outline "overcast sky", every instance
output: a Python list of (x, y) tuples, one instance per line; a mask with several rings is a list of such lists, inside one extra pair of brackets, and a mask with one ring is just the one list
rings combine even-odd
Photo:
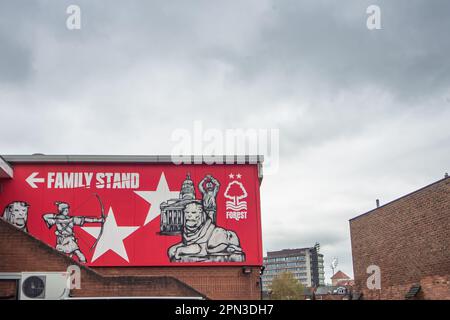
[[(327, 278), (331, 275), (330, 264), (332, 257), (339, 257), (339, 269), (353, 276), (348, 219), (374, 208), (376, 197), (385, 203), (443, 177), (450, 165), (450, 18), (450, 2), (446, 0), (392, 0), (386, 1), (336, 0), (142, 1), (24, 1), (0, 1), (0, 154), (169, 154), (173, 145), (170, 134), (177, 128), (192, 129), (194, 121), (201, 120), (205, 128), (275, 128), (280, 130), (280, 165), (278, 173), (265, 177), (261, 188), (264, 251), (311, 246), (318, 240), (325, 258)], [(70, 31), (66, 27), (66, 7), (75, 3), (81, 7), (81, 30)], [(381, 7), (381, 30), (368, 30), (366, 9), (372, 3)]]

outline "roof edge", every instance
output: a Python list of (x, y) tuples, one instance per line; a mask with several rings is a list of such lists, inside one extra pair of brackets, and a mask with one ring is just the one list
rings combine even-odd
[(13, 170), (9, 163), (1, 156), (0, 157), (0, 178), (13, 178)]
[(85, 162), (128, 163), (168, 163), (201, 164), (262, 164), (264, 160), (264, 155), (182, 155), (178, 156), (166, 155), (54, 155), (34, 154), (32, 155), (5, 155), (1, 156), (5, 161), (11, 164), (18, 163), (76, 163)]

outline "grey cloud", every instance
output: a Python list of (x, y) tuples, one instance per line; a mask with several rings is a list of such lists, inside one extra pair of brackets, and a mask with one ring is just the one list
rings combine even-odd
[(0, 50), (0, 83), (19, 83), (25, 81), (30, 77), (32, 73), (31, 52), (27, 48), (21, 47), (19, 43), (13, 41), (0, 32), (0, 41), (1, 45)]
[(297, 230), (287, 230), (283, 228), (278, 229), (274, 228), (265, 233), (266, 249), (268, 251), (280, 250), (286, 248), (294, 248), (293, 245), (298, 244), (303, 244), (304, 246), (311, 247), (318, 241), (323, 246), (333, 245), (333, 243), (337, 243), (345, 239), (345, 235), (337, 233), (332, 230), (326, 230), (315, 228), (308, 228), (307, 231), (297, 227)]
[[(427, 97), (449, 87), (449, 72), (450, 64), (446, 53), (450, 48), (450, 40), (445, 35), (450, 28), (450, 21), (445, 17), (450, 8), (448, 1), (436, 1), (432, 3), (425, 1), (403, 1), (349, 1), (345, 2), (327, 1), (288, 1), (278, 2), (263, 25), (257, 41), (251, 42), (246, 55), (227, 59), (231, 63), (239, 65), (236, 69), (240, 76), (252, 81), (256, 78), (270, 75), (279, 77), (278, 88), (283, 91), (308, 90), (316, 90), (322, 94), (333, 93), (352, 87), (362, 88), (376, 86), (388, 91), (402, 99)], [(366, 19), (365, 8), (374, 3), (381, 7), (383, 30), (369, 31), (366, 27)], [(292, 87), (301, 82), (304, 87)]]
[(27, 3), (27, 6), (23, 6), (24, 3), (20, 4), (19, 1), (1, 1), (0, 6), (0, 85), (12, 85), (21, 84), (29, 80), (33, 73), (33, 51), (28, 42), (31, 36), (31, 30), (26, 26), (28, 21), (33, 17), (29, 10), (37, 7), (32, 3)]

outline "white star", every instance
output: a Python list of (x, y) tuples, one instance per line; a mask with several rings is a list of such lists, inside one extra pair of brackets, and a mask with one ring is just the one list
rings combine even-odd
[[(109, 250), (113, 251), (124, 259), (129, 262), (128, 256), (124, 245), (123, 240), (140, 227), (136, 226), (117, 226), (114, 214), (112, 208), (110, 208), (103, 227), (104, 228), (103, 233), (100, 239), (95, 247), (95, 251), (91, 262), (93, 262)], [(99, 235), (101, 227), (82, 227), (82, 229), (97, 239)]]
[(234, 177), (234, 176), (231, 172), (229, 175), (230, 180), (231, 179), (235, 178)]
[(179, 199), (179, 191), (170, 191), (165, 177), (164, 172), (162, 172), (156, 191), (135, 191), (136, 195), (137, 194), (145, 200), (150, 203), (150, 207), (144, 223), (145, 225), (157, 217), (160, 213), (160, 204), (170, 199)]
[(243, 176), (239, 173), (236, 175), (237, 179), (239, 179)]

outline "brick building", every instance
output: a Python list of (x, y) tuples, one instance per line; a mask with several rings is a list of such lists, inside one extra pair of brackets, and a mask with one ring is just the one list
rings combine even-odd
[[(59, 251), (38, 232), (44, 222), (39, 210), (38, 226), (31, 224), (31, 228), (23, 230), (7, 222), (4, 215), (0, 222), (0, 299), (11, 299), (18, 298), (20, 290), (20, 273), (25, 272), (64, 272), (71, 265), (78, 265), (81, 271), (81, 289), (70, 290), (70, 297), (116, 297), (120, 296), (161, 297), (182, 297), (208, 299), (261, 299), (260, 274), (262, 262), (258, 265), (252, 262), (249, 250), (245, 252), (247, 260), (239, 263), (188, 263), (184, 265), (179, 263), (172, 266), (170, 261), (160, 265), (148, 263), (122, 265), (108, 265), (109, 261), (96, 264), (93, 257), (89, 257), (90, 251), (81, 247), (86, 240), (80, 238), (85, 235), (78, 229), (75, 236), (80, 237), (79, 245), (87, 257), (88, 263), (81, 263), (76, 258)], [(107, 156), (76, 156), (69, 160), (70, 156), (6, 156), (0, 159), (0, 201), (6, 194), (12, 179), (22, 179), (20, 169), (22, 164), (53, 166), (68, 165), (69, 169), (73, 163), (80, 172), (80, 165), (86, 164), (93, 167), (99, 162), (109, 165), (119, 164), (121, 168), (131, 162), (133, 166), (160, 166), (168, 162), (167, 157), (141, 157), (137, 160), (116, 156), (112, 159)], [(37, 188), (28, 187), (29, 191), (39, 195), (39, 201), (46, 200)], [(164, 237), (157, 232), (150, 232), (151, 237)], [(22, 176), (30, 184), (29, 172)], [(29, 223), (36, 210), (29, 212)], [(155, 221), (155, 228), (160, 229), (159, 221)], [(260, 237), (260, 224), (255, 233)], [(218, 218), (219, 223), (223, 223), (223, 215)], [(106, 253), (112, 256), (116, 254), (110, 250)], [(52, 229), (47, 235), (52, 235), (56, 229)], [(152, 228), (150, 223), (141, 227)], [(258, 160), (256, 165), (257, 169), (262, 161)], [(35, 179), (37, 187), (42, 185)], [(242, 236), (241, 241), (247, 239)], [(247, 157), (246, 164), (250, 163)], [(249, 195), (251, 190), (247, 188)], [(39, 170), (41, 176), (43, 171)], [(20, 190), (24, 187), (20, 185)]]
[[(444, 179), (438, 181), (350, 220), (350, 225), (355, 285), (354, 290), (355, 296), (364, 299), (450, 299), (450, 180), (447, 175)], [(371, 264), (380, 267), (381, 281), (381, 289), (368, 289), (366, 283), (369, 276), (367, 269)]]
[(332, 286), (352, 286), (354, 283), (352, 279), (346, 274), (343, 272), (339, 270), (332, 276), (331, 277), (332, 282)]

